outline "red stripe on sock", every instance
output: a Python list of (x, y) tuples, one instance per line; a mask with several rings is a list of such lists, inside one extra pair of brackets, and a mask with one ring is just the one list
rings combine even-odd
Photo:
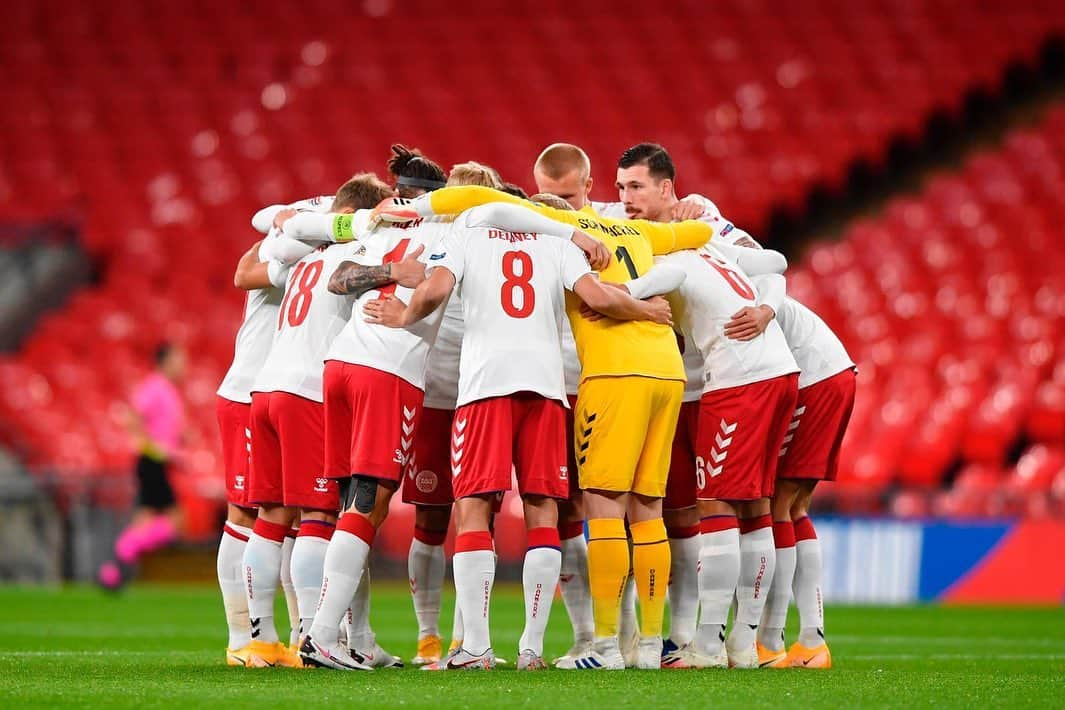
[(426, 545), (433, 546), (439, 546), (444, 544), (448, 531), (428, 530), (421, 527), (415, 526), (413, 537), (420, 542)]
[(779, 549), (784, 548), (794, 547), (796, 542), (796, 537), (794, 525), (791, 521), (774, 521), (773, 526), (773, 534), (775, 547)]
[(344, 531), (361, 539), (368, 545), (372, 545), (376, 534), (376, 530), (367, 518), (356, 513), (346, 513), (341, 516), (336, 529), (339, 531)]
[(812, 522), (807, 515), (793, 522), (796, 541), (798, 541), (818, 539)]
[(298, 537), (315, 537), (329, 541), (331, 539), (336, 528), (335, 524), (324, 521), (314, 520), (303, 520), (298, 532)]
[(704, 534), (719, 532), (740, 527), (736, 517), (732, 515), (719, 515), (702, 518), (700, 522), (700, 531)]
[(543, 547), (549, 547), (559, 549), (561, 543), (559, 533), (557, 527), (541, 527), (527, 530), (527, 545), (528, 549)]
[(696, 525), (675, 527), (667, 527), (667, 536), (671, 539), (686, 539), (694, 537), (700, 533), (700, 525)]
[(231, 525), (226, 524), (223, 529), (223, 533), (231, 536), (243, 542), (248, 542), (248, 536), (238, 531), (230, 526)]
[(286, 534), (286, 538), (287, 537), (293, 538), (298, 537), (299, 531), (299, 527), (290, 528)]
[(283, 542), (290, 526), (270, 522), (261, 518), (257, 518), (254, 524), (253, 529), (254, 534), (266, 539), (271, 540), (279, 544)]
[(566, 540), (574, 538), (578, 536), (583, 536), (584, 532), (584, 520), (574, 521), (559, 524), (557, 529), (561, 540)]
[(739, 520), (740, 534), (747, 534), (765, 528), (771, 528), (773, 524), (772, 516), (767, 514), (753, 518)]
[(494, 549), (492, 537), (491, 533), (487, 531), (475, 531), (461, 534), (456, 537), (455, 544), (455, 553), (479, 551), (486, 550), (490, 551)]

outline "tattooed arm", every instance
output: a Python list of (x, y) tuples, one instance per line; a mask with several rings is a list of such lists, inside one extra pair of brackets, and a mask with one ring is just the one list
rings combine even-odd
[(420, 245), (398, 262), (368, 266), (349, 261), (342, 262), (331, 276), (328, 289), (332, 294), (361, 296), (368, 291), (388, 284), (395, 283), (405, 287), (414, 288), (425, 279), (424, 266), (418, 259), (424, 250), (424, 245)]
[(387, 264), (372, 266), (361, 265), (351, 261), (344, 261), (337, 268), (331, 276), (328, 286), (329, 293), (340, 295), (353, 295), (358, 297), (370, 290), (392, 283), (392, 264)]

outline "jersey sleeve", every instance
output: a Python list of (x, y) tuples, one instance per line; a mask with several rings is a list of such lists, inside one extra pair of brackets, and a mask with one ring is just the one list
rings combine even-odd
[(460, 231), (453, 231), (444, 236), (437, 244), (433, 251), (427, 258), (427, 271), (439, 267), (451, 271), (455, 278), (456, 284), (462, 281), (466, 264), (466, 241)]
[(287, 205), (281, 204), (270, 205), (259, 210), (252, 216), (252, 226), (261, 233), (266, 234), (269, 230), (277, 213), (285, 209), (327, 211), (335, 198), (331, 195), (307, 198)]
[(293, 264), (300, 259), (314, 251), (315, 247), (302, 241), (291, 238), (284, 232), (263, 241), (259, 254), (262, 261), (279, 261), (285, 264)]
[(415, 200), (411, 205), (421, 216), (444, 215), (456, 215), (471, 208), (494, 202), (502, 202), (520, 205), (526, 202), (522, 199), (494, 189), (480, 186), (457, 186), (448, 187), (433, 191)]
[(691, 220), (677, 223), (658, 223), (641, 220), (637, 222), (640, 231), (648, 239), (654, 254), (658, 255), (686, 249), (693, 249), (701, 247), (709, 241), (714, 232), (711, 226), (703, 222)]
[(788, 264), (786, 257), (778, 251), (751, 248), (728, 243), (719, 243), (715, 240), (712, 247), (718, 251), (729, 260), (734, 261), (748, 276), (757, 276), (767, 274), (782, 274), (787, 270)]
[(561, 246), (561, 275), (565, 289), (572, 290), (575, 283), (581, 278), (592, 271), (583, 252), (571, 242), (563, 242)]
[(365, 226), (361, 214), (341, 214), (302, 212), (294, 216), (285, 223), (284, 233), (295, 239), (313, 241), (328, 241), (338, 243), (345, 243), (353, 241), (363, 234)]
[(288, 275), (292, 264), (282, 262), (277, 260), (270, 260), (267, 265), (267, 273), (270, 283), (276, 288), (283, 288), (286, 286)]
[(775, 314), (779, 312), (786, 296), (786, 280), (784, 276), (777, 274), (769, 274), (752, 278), (752, 284), (757, 288), (759, 305), (766, 305), (772, 308)]
[(535, 233), (569, 240), (575, 231), (573, 227), (533, 210), (531, 206), (503, 203), (491, 203), (471, 209), (464, 213), (464, 223), (470, 227), (494, 227), (513, 232)]
[(683, 269), (666, 263), (656, 263), (646, 274), (625, 283), (629, 293), (636, 299), (642, 299), (671, 292), (680, 286), (686, 278), (686, 274)]

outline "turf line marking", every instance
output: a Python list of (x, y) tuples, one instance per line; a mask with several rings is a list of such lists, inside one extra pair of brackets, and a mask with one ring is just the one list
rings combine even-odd
[(53, 657), (57, 656), (72, 657), (84, 656), (89, 657), (189, 657), (198, 657), (203, 655), (206, 651), (121, 651), (117, 650), (111, 651), (91, 651), (55, 650), (53, 651), (3, 651), (2, 655), (8, 657)]
[(1065, 660), (1065, 654), (1003, 654), (991, 653), (983, 654), (947, 653), (915, 654), (901, 653), (899, 654), (839, 654), (839, 659), (868, 660)]
[(847, 643), (880, 644), (955, 645), (969, 645), (975, 642), (992, 645), (1021, 645), (1027, 647), (1035, 646), (1050, 647), (1057, 647), (1065, 651), (1065, 641), (1055, 639), (1041, 638), (972, 637), (941, 637), (854, 635), (844, 635), (830, 634), (828, 638), (832, 641), (839, 641)]

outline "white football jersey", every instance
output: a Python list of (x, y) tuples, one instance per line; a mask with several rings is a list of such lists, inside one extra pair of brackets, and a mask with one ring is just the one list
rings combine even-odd
[(566, 319), (564, 289), (571, 289), (577, 280), (592, 272), (582, 251), (569, 241), (539, 234), (510, 232), (499, 229), (467, 226), (477, 215), (474, 208), (458, 218), (455, 232), (447, 237), (431, 258), (430, 264), (437, 268), (446, 268), (454, 274), (462, 302), (465, 329), (461, 352), (458, 406), (486, 398), (527, 391), (560, 401), (567, 407), (561, 340), (562, 324)]
[(571, 325), (567, 316), (563, 321), (561, 335), (561, 342), (566, 392), (568, 396), (576, 396), (580, 382), (582, 370)]
[[(396, 375), (424, 391), (426, 360), (435, 339), (445, 308), (439, 308), (423, 320), (404, 328), (394, 328), (367, 322), (363, 309), (364, 304), (383, 295), (392, 294), (405, 303), (409, 303), (413, 290), (399, 285), (390, 285), (364, 293), (353, 306), (352, 316), (347, 325), (334, 340), (325, 358), (368, 367)], [(361, 241), (366, 248), (366, 264), (377, 264), (397, 262), (419, 246), (425, 246), (425, 251), (419, 259), (425, 263), (443, 235), (451, 231), (452, 223), (441, 220), (419, 219), (406, 224), (381, 227), (366, 235)]]
[(685, 338), (682, 357), (686, 378), (682, 402), (688, 402), (699, 401), (703, 392), (705, 376), (705, 359), (697, 346)]
[(285, 209), (307, 210), (317, 212), (328, 212), (331, 208), (334, 201), (334, 195), (323, 195), (308, 198), (284, 205), (280, 204), (270, 205), (259, 210), (252, 218), (252, 227), (265, 235), (269, 230), (277, 213)]
[[(219, 396), (234, 402), (250, 403), (253, 384), (256, 376), (268, 356), (272, 342), (279, 308), (284, 296), (284, 288), (268, 287), (247, 292), (242, 322), (235, 339), (234, 358), (217, 392)], [(272, 228), (260, 247), (260, 260), (268, 240), (278, 238), (278, 231)], [(271, 273), (271, 278), (288, 276), (282, 268)]]
[(750, 341), (730, 340), (723, 335), (724, 327), (739, 309), (757, 304), (757, 292), (746, 275), (737, 266), (708, 247), (696, 251), (686, 250), (659, 257), (655, 260), (683, 269), (687, 276), (679, 288), (666, 296), (673, 310), (674, 322), (683, 334), (688, 345), (694, 344), (704, 358), (704, 392), (743, 385), (797, 372), (798, 368), (778, 324), (773, 320), (762, 334)]
[[(856, 367), (839, 338), (816, 313), (791, 297), (785, 297), (777, 310), (775, 321), (779, 324), (795, 360), (800, 369), (799, 388), (804, 388), (828, 378), (845, 370)], [(728, 243), (758, 249), (763, 247), (745, 231), (736, 228), (715, 236), (714, 240), (721, 239)]]
[(458, 395), (459, 369), (461, 349), (464, 326), (461, 299), (456, 288), (448, 300), (435, 341), (429, 353), (426, 364), (424, 406), (428, 408), (448, 410), (455, 410)]
[(628, 217), (622, 202), (606, 202), (590, 201), (588, 203), (598, 216), (607, 218), (620, 219), (627, 219)]
[(275, 324), (275, 333), (270, 353), (254, 381), (253, 392), (283, 391), (322, 403), (324, 360), (331, 343), (351, 317), (353, 299), (328, 292), (329, 280), (336, 268), (345, 260), (359, 261), (359, 253), (365, 250), (359, 242), (319, 249), (301, 259), (290, 270), (283, 300)]
[(793, 355), (800, 369), (799, 388), (805, 388), (855, 366), (839, 338), (815, 312), (794, 299), (786, 297), (777, 312), (775, 320), (781, 327)]

